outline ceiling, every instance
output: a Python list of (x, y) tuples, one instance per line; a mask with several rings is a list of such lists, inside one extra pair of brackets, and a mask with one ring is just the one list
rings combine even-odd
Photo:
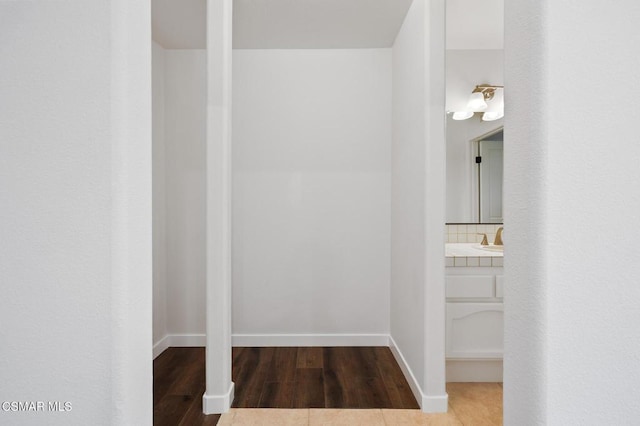
[(400, 28), (412, 0), (234, 0), (234, 48), (246, 49), (255, 48), (362, 48), (391, 47)]
[[(234, 49), (297, 48), (368, 48), (392, 46), (412, 0), (234, 0), (233, 35), (233, 45)], [(206, 0), (152, 0), (153, 39), (165, 48), (174, 49), (205, 48), (206, 28)]]
[[(367, 48), (392, 46), (412, 0), (234, 0), (233, 37), (235, 49), (288, 48)], [(447, 49), (503, 49), (504, 0), (447, 0)], [(153, 39), (167, 49), (203, 49), (206, 45), (206, 0), (152, 0)]]

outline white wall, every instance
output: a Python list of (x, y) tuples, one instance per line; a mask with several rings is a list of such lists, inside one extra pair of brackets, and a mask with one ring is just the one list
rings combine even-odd
[(205, 192), (206, 80), (206, 52), (202, 50), (178, 50), (166, 49), (154, 41), (153, 50), (153, 228), (154, 237), (153, 334), (154, 351), (156, 355), (169, 346), (181, 346), (204, 345), (206, 307), (205, 298)]
[(167, 259), (166, 222), (166, 206), (165, 121), (164, 117), (165, 101), (164, 97), (165, 87), (165, 48), (154, 42), (152, 46), (152, 121), (153, 151), (152, 177), (153, 195), (153, 339), (154, 345), (160, 342), (167, 334)]
[(206, 110), (206, 52), (202, 50), (174, 50), (166, 49), (165, 54), (164, 86), (165, 114), (166, 225), (167, 287), (167, 332), (171, 335), (203, 335), (205, 331), (205, 194), (206, 171), (205, 166)]
[(425, 80), (423, 75), (425, 71), (423, 46), (424, 30), (421, 13), (424, 6), (422, 1), (415, 1), (410, 9), (393, 47), (393, 127), (391, 225), (391, 335), (402, 352), (420, 386), (424, 387), (424, 334), (425, 330), (424, 315), (424, 258), (425, 254), (424, 225), (425, 193), (424, 189), (425, 167), (425, 149), (424, 145), (426, 128), (424, 124), (425, 108), (424, 92)]
[(71, 403), (71, 412), (57, 413), (47, 411), (25, 412), (0, 411), (0, 423), (15, 425), (124, 424), (150, 424), (152, 419), (151, 384), (151, 229), (150, 12), (148, 4), (116, 1), (30, 1), (6, 1), (1, 3), (2, 33), (0, 72), (0, 236), (0, 285), (3, 291), (0, 300), (0, 339), (2, 343), (0, 401), (57, 401)]
[(389, 334), (390, 158), (391, 126), (391, 49), (366, 50), (234, 50), (233, 133), (234, 137), (233, 334)]
[(505, 260), (505, 424), (529, 425), (538, 424), (561, 425), (635, 424), (640, 416), (637, 387), (640, 380), (640, 340), (638, 336), (640, 288), (638, 255), (640, 196), (640, 149), (637, 126), (640, 116), (637, 104), (640, 82), (637, 76), (640, 57), (630, 54), (640, 43), (637, 27), (640, 11), (637, 2), (595, 3), (588, 8), (577, 9), (568, 3), (547, 1), (539, 2), (506, 2), (506, 80), (509, 90), (505, 128), (505, 218), (509, 233), (509, 255)]
[[(470, 140), (486, 133), (503, 125), (503, 119), (490, 122), (485, 122), (480, 119), (481, 113), (467, 120), (461, 121), (453, 121), (449, 113), (447, 120), (446, 173), (447, 194), (446, 221), (450, 223), (463, 223), (477, 221), (477, 211), (472, 210), (472, 206), (477, 206), (477, 201), (473, 205), (471, 182), (475, 155), (471, 155)], [(446, 50), (446, 104), (447, 111), (465, 110), (470, 93), (476, 85), (485, 83), (496, 85), (504, 85), (504, 57), (503, 50)]]
[(445, 157), (444, 128), (444, 92), (441, 88), (444, 82), (444, 2), (414, 0), (393, 48), (393, 126), (391, 224), (391, 335), (412, 373), (419, 388), (417, 392), (423, 411), (446, 411), (447, 403), (444, 387), (444, 240), (442, 236), (445, 197), (444, 164)]

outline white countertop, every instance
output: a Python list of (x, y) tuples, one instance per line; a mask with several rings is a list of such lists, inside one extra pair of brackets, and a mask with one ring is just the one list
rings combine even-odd
[[(489, 248), (484, 248), (478, 243), (445, 243), (445, 256), (448, 257), (504, 257), (503, 251), (496, 250), (492, 250)], [(488, 246), (492, 247), (493, 245)]]

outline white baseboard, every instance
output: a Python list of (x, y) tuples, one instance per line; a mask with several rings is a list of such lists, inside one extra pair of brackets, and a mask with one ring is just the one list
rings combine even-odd
[(423, 395), (422, 400), (421, 408), (422, 412), (427, 413), (446, 413), (448, 410), (448, 394), (445, 393), (444, 395), (432, 396)]
[(154, 359), (167, 349), (170, 347), (206, 347), (206, 334), (167, 334), (153, 346), (153, 355)]
[(156, 358), (167, 349), (170, 347), (169, 343), (170, 339), (170, 335), (166, 335), (153, 345), (153, 356), (154, 360)]
[(420, 405), (423, 412), (428, 413), (434, 413), (447, 412), (448, 408), (448, 396), (446, 393), (443, 395), (426, 395), (422, 390), (416, 378), (401, 351), (394, 340), (393, 337), (389, 336), (389, 347), (404, 375), (416, 399)]
[(402, 353), (393, 339), (390, 335), (389, 340), (389, 347), (396, 360), (402, 371), (417, 401), (421, 403), (423, 396), (422, 391), (411, 369), (405, 359)]
[[(324, 346), (389, 346), (389, 336), (385, 334), (270, 334), (258, 335), (236, 334), (232, 336), (232, 346), (255, 347), (297, 347)], [(153, 355), (154, 359), (170, 347), (206, 347), (206, 334), (167, 334), (153, 346)]]
[(232, 346), (237, 347), (300, 347), (323, 346), (389, 346), (389, 335), (385, 334), (254, 334), (234, 334), (232, 337)]
[(226, 394), (220, 395), (210, 395), (205, 392), (203, 396), (203, 410), (204, 414), (222, 414), (228, 412), (230, 408), (234, 398), (234, 384), (232, 381)]
[(171, 334), (170, 347), (206, 347), (206, 334)]
[(446, 374), (447, 382), (503, 382), (503, 362), (501, 359), (491, 360), (466, 360), (448, 359), (446, 362)]

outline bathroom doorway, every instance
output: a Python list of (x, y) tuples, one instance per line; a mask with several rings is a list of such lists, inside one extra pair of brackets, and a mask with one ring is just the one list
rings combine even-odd
[(503, 153), (504, 133), (503, 128), (500, 128), (480, 138), (475, 143), (477, 146), (477, 154), (476, 159), (478, 182), (478, 204), (480, 223), (503, 223)]
[(447, 0), (447, 101), (447, 161), (446, 265), (445, 269), (447, 330), (446, 335), (447, 383), (452, 386), (462, 382), (486, 383), (486, 387), (502, 395), (504, 336), (504, 283), (503, 202), (503, 162), (505, 95), (509, 88), (504, 86), (504, 2), (500, 0), (477, 2), (466, 0)]

